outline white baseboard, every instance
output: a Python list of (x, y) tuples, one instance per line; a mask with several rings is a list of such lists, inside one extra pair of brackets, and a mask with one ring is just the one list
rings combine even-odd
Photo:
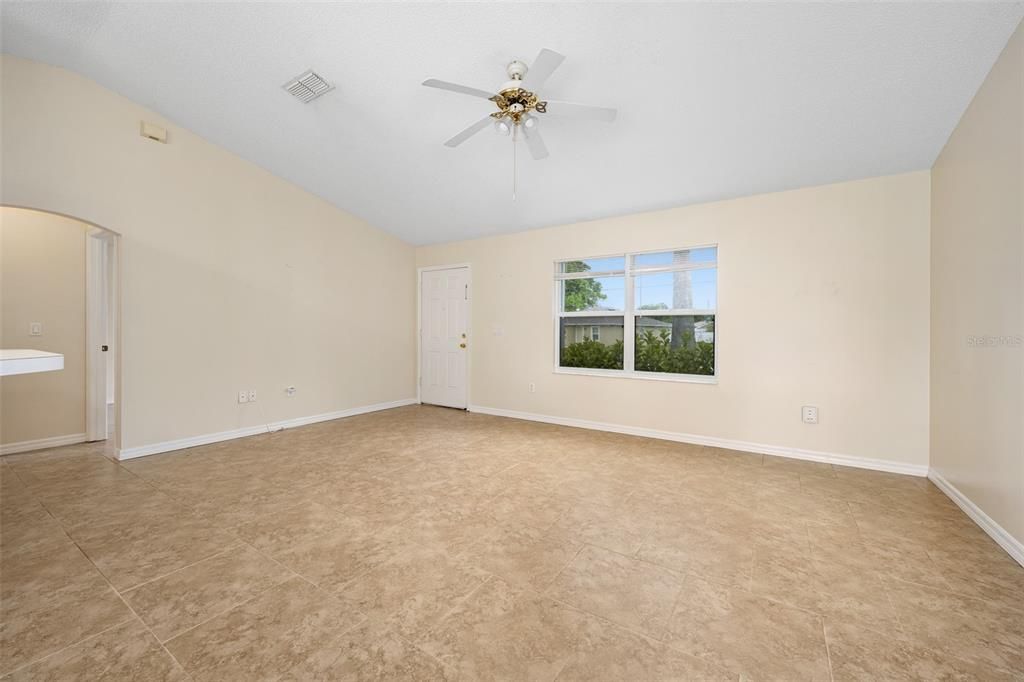
[(86, 441), (86, 433), (80, 433), (78, 434), (71, 434), (41, 439), (4, 444), (0, 445), (0, 455), (13, 454), (30, 451), (57, 447), (81, 443)]
[(1015, 560), (1024, 567), (1024, 543), (1015, 538), (951, 483), (940, 473), (932, 467), (927, 477), (955, 503), (980, 527)]
[(417, 403), (415, 398), (357, 407), (339, 411), (275, 422), (268, 424), (240, 428), (233, 430), (195, 436), (134, 447), (122, 448), (118, 453), (118, 460), (124, 460), (203, 445), (265, 433), (269, 430), (295, 427), (409, 405)]
[(659, 430), (578, 419), (535, 414), (475, 405), (471, 405), (468, 410), (479, 413), (587, 429), (604, 431), (749, 452), (879, 471), (923, 477), (928, 474), (928, 466), (801, 449), (789, 447), (767, 445), (729, 439)]

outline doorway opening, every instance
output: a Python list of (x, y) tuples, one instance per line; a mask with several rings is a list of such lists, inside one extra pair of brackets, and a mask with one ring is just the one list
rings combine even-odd
[[(79, 218), (29, 207), (2, 205), (0, 209), (0, 264), (3, 313), (0, 346), (4, 360), (0, 389), (3, 429), (0, 454), (13, 454), (89, 442), (96, 443), (96, 451), (115, 459), (121, 444), (120, 317), (119, 234)], [(48, 364), (12, 366), (6, 358), (48, 357)]]

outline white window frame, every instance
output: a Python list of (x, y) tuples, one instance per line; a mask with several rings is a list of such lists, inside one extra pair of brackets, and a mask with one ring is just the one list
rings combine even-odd
[[(649, 311), (639, 311), (635, 309), (634, 276), (676, 271), (718, 268), (720, 260), (720, 248), (718, 244), (703, 244), (694, 246), (663, 248), (643, 251), (594, 256), (564, 258), (554, 261), (553, 326), (553, 371), (557, 374), (595, 376), (607, 376), (623, 378), (703, 384), (717, 384), (719, 375), (718, 347), (720, 326), (718, 321), (720, 305), (717, 271), (715, 281), (716, 307), (712, 309), (676, 309)], [(638, 371), (634, 369), (635, 357), (635, 324), (637, 316), (678, 315), (711, 316), (715, 319), (714, 344), (715, 359), (714, 363), (715, 371), (714, 375), (699, 375)], [(560, 366), (561, 317), (617, 317), (621, 315), (623, 322), (623, 369), (574, 368)], [(571, 279), (589, 279), (620, 276), (624, 277), (624, 311), (563, 311), (562, 282)], [(705, 248), (716, 248), (716, 257), (713, 263), (696, 263), (683, 266), (634, 266), (634, 258), (645, 254), (696, 250)], [(577, 273), (562, 273), (559, 266), (566, 262), (603, 259), (608, 258), (624, 258), (624, 270), (588, 271)]]

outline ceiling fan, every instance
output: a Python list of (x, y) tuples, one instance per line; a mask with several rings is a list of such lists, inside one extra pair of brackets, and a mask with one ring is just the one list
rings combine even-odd
[(490, 100), (498, 108), (443, 143), (449, 147), (455, 147), (492, 124), (498, 133), (512, 136), (514, 142), (520, 128), (531, 156), (538, 160), (548, 157), (548, 151), (538, 128), (539, 115), (610, 122), (615, 120), (616, 109), (551, 100), (542, 100), (537, 93), (546, 81), (565, 59), (564, 55), (542, 48), (530, 68), (523, 61), (513, 60), (507, 67), (506, 72), (510, 79), (501, 86), (496, 93), (485, 90), (431, 78), (424, 81), (424, 86), (446, 90)]

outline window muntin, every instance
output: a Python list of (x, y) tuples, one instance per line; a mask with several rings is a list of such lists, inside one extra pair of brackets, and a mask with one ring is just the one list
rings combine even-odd
[(714, 377), (716, 354), (715, 320), (717, 308), (717, 245), (646, 253), (564, 260), (556, 263), (555, 276), (559, 341), (556, 362), (557, 367), (601, 370), (606, 373), (636, 376)]
[(611, 274), (623, 274), (625, 269), (625, 257), (621, 256), (579, 259), (572, 259), (559, 262), (559, 274), (583, 274), (587, 276), (604, 273)]

